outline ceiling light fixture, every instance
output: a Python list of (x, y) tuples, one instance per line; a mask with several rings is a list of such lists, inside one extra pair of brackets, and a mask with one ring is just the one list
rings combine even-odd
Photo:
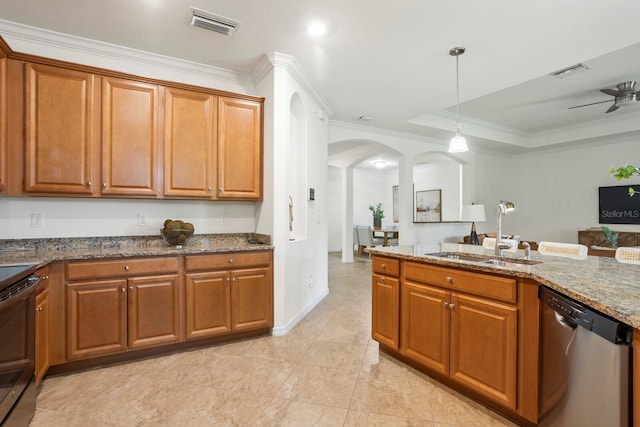
[(321, 22), (317, 21), (310, 23), (307, 28), (307, 33), (313, 37), (319, 37), (325, 34), (327, 29), (325, 24)]
[(378, 161), (374, 161), (374, 163), (375, 167), (380, 169), (385, 168), (387, 163), (386, 162), (381, 160), (376, 160)]
[(456, 110), (456, 135), (451, 139), (449, 148), (448, 152), (464, 152), (468, 151), (468, 149), (465, 138), (461, 135), (460, 131), (459, 114), (459, 76), (458, 57), (465, 52), (465, 47), (455, 47), (449, 50), (450, 55), (456, 57), (456, 91), (457, 95)]

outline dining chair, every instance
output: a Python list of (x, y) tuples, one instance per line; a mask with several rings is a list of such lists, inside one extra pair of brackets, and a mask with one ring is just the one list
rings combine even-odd
[(538, 252), (542, 255), (555, 256), (576, 259), (582, 260), (587, 258), (588, 250), (587, 246), (581, 244), (550, 242), (541, 241), (538, 245)]
[[(365, 247), (371, 247), (383, 244), (383, 239), (373, 237), (373, 230), (371, 226), (358, 226), (356, 227), (358, 242), (358, 256), (361, 256)], [(371, 256), (371, 254), (368, 255)]]

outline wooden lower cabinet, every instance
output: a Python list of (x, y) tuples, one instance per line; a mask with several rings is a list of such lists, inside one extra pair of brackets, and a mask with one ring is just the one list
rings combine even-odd
[(180, 341), (180, 296), (179, 275), (154, 276), (150, 277), (128, 279), (128, 290), (127, 294), (128, 302), (128, 348), (134, 348), (147, 347), (176, 342)]
[(125, 351), (127, 347), (127, 314), (126, 279), (115, 279), (117, 280), (91, 281), (67, 284), (67, 358), (70, 360)]
[(456, 381), (481, 394), (511, 409), (516, 409), (517, 349), (517, 307), (511, 306), (482, 298), (452, 293), (451, 298), (451, 347), (449, 375)]
[(38, 292), (36, 296), (36, 339), (35, 352), (36, 356), (35, 363), (35, 377), (36, 385), (41, 381), (49, 367), (49, 314), (50, 310), (49, 303), (49, 288)]
[(438, 372), (446, 375), (449, 371), (450, 337), (450, 324), (449, 293), (441, 289), (425, 285), (410, 283), (405, 283), (402, 288), (402, 300), (401, 305), (402, 309), (401, 328), (402, 334), (400, 351), (408, 357)]
[(228, 282), (229, 273), (224, 271), (219, 272), (193, 273), (186, 275), (186, 338), (196, 338), (231, 332), (231, 294)]
[(121, 352), (128, 350), (177, 342), (181, 339), (181, 284), (178, 257), (159, 257), (100, 261), (69, 262), (66, 269), (67, 359), (72, 360)]
[(397, 350), (399, 345), (399, 308), (400, 284), (398, 279), (378, 274), (373, 274), (372, 279), (372, 337), (379, 342), (391, 348)]
[[(539, 320), (529, 309), (520, 309), (524, 302), (517, 297), (525, 298), (527, 305), (537, 306), (536, 292), (529, 289), (537, 289), (537, 285), (520, 282), (513, 278), (448, 268), (415, 262), (401, 261), (399, 302), (388, 283), (379, 280), (380, 272), (373, 271), (373, 302), (374, 318), (398, 316), (400, 334), (398, 354), (430, 373), (492, 403), (505, 410), (529, 420), (536, 420), (535, 396), (525, 396), (519, 378), (530, 379), (525, 372), (533, 368), (538, 359), (526, 355), (537, 347), (537, 340), (525, 344), (518, 339), (520, 335), (532, 335), (532, 325)], [(373, 338), (393, 350), (393, 341), (383, 334), (379, 322), (373, 325)], [(392, 325), (392, 320), (387, 318), (384, 324)], [(529, 384), (532, 394), (538, 389)]]
[(272, 256), (271, 252), (248, 252), (227, 254), (187, 256), (185, 261), (186, 277), (186, 338), (199, 338), (233, 332), (273, 327), (273, 287)]

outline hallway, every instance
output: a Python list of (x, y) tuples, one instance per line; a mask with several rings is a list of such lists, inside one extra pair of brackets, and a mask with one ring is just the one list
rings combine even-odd
[(266, 337), (205, 348), (68, 375), (46, 378), (38, 398), (38, 409), (30, 427), (181, 426), (426, 426), (430, 427), (469, 426), (514, 426), (510, 422), (378, 351), (377, 343), (370, 339), (371, 293), (370, 285), (371, 265), (366, 255), (349, 264), (342, 264), (339, 253), (330, 253), (329, 258), (329, 281), (330, 295), (287, 335), (282, 337)]

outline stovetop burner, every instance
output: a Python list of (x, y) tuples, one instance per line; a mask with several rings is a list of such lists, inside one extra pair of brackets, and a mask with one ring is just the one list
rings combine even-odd
[(35, 271), (36, 264), (22, 264), (4, 265), (0, 265), (0, 290), (18, 281), (27, 276)]

